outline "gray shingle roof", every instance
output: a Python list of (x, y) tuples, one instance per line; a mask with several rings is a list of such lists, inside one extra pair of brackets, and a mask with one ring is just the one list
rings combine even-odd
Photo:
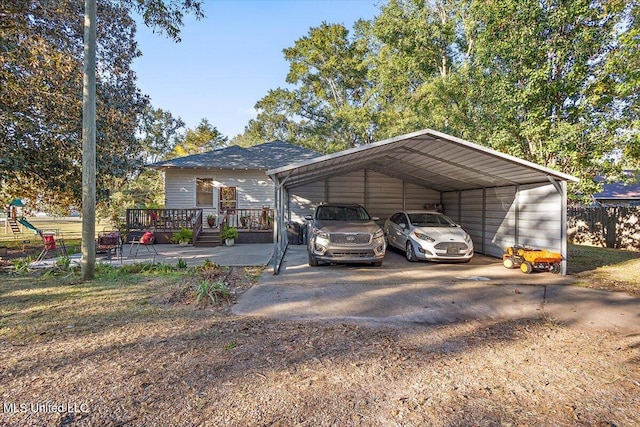
[(148, 167), (159, 169), (172, 168), (208, 168), (231, 169), (253, 169), (266, 170), (280, 167), (290, 164), (308, 160), (320, 156), (321, 154), (293, 144), (281, 141), (274, 141), (247, 148), (232, 146), (215, 150), (209, 152), (181, 157), (148, 165)]
[[(635, 183), (616, 182), (612, 183), (605, 183), (602, 192), (594, 194), (594, 198), (597, 200), (625, 200), (640, 199), (640, 183)], [(630, 178), (636, 177), (638, 173), (637, 171), (625, 170), (624, 172), (627, 177)], [(602, 181), (602, 177), (599, 177), (595, 180)]]

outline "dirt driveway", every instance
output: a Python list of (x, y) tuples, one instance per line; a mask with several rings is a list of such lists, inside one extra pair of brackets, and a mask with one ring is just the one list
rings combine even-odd
[(346, 319), (385, 324), (401, 323), (442, 324), (468, 320), (534, 319), (546, 315), (564, 323), (588, 327), (612, 329), (636, 329), (640, 323), (640, 301), (628, 295), (571, 286), (576, 280), (571, 276), (554, 275), (548, 272), (525, 275), (518, 270), (505, 269), (498, 259), (477, 254), (469, 264), (408, 263), (399, 252), (389, 251), (381, 268), (353, 265), (308, 267), (305, 246), (290, 246), (285, 256), (280, 274), (276, 276), (269, 270), (264, 273), (258, 284), (242, 295), (233, 309), (234, 314), (287, 319)]

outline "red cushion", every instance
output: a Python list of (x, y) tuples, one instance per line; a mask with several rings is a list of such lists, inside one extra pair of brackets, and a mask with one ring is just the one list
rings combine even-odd
[(145, 232), (141, 237), (140, 239), (140, 243), (145, 244), (150, 243), (153, 237), (153, 233), (149, 232)]
[(56, 249), (56, 244), (55, 237), (52, 235), (43, 235), (44, 245), (46, 249), (51, 250)]

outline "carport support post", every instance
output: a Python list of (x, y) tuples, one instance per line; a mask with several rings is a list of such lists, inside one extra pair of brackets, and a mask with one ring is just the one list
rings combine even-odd
[(567, 232), (567, 181), (561, 181), (560, 183), (562, 202), (562, 206), (561, 213), (562, 211), (561, 226), (561, 252), (563, 259), (561, 266), (561, 274), (566, 276), (567, 272), (567, 257), (568, 253)]
[(274, 274), (278, 274), (287, 244), (287, 237), (286, 228), (284, 224), (284, 200), (285, 198), (284, 181), (280, 182), (277, 178), (271, 177), (275, 184), (275, 193), (274, 226), (273, 234), (274, 246), (274, 257), (273, 261), (274, 265)]
[(278, 268), (280, 260), (279, 231), (279, 225), (281, 220), (281, 216), (279, 202), (280, 197), (281, 185), (277, 178), (273, 177), (272, 178), (275, 184), (274, 193), (275, 204), (274, 202), (274, 216), (273, 241), (274, 247), (273, 264), (274, 274), (278, 274)]

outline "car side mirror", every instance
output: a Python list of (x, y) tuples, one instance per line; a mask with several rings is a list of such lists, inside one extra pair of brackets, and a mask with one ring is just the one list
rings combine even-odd
[(309, 221), (313, 220), (313, 216), (311, 215), (306, 215), (304, 218)]
[(375, 222), (380, 220), (380, 218), (378, 217), (374, 217), (376, 216), (372, 217), (372, 221), (373, 221)]

